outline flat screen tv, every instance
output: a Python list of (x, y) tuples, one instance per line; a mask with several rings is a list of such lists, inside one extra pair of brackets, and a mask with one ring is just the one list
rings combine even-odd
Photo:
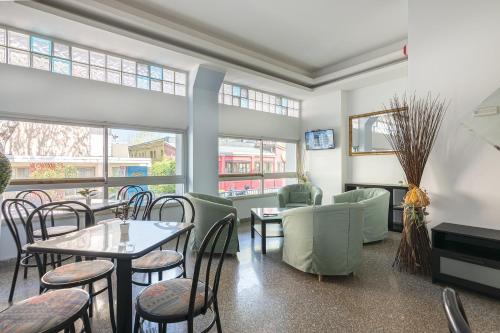
[(334, 141), (334, 134), (333, 129), (326, 129), (324, 130), (315, 130), (306, 132), (305, 135), (306, 150), (316, 150), (331, 149), (335, 148)]

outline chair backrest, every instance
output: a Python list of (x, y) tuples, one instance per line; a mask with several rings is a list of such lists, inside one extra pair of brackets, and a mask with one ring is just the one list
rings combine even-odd
[(37, 206), (39, 206), (43, 204), (52, 202), (52, 198), (51, 197), (46, 191), (37, 189), (30, 189), (19, 192), (16, 196), (15, 199), (23, 199), (32, 203), (36, 205)]
[(144, 190), (141, 186), (137, 185), (125, 185), (119, 189), (116, 195), (116, 199), (121, 201), (130, 199), (132, 196), (140, 192), (143, 192)]
[[(145, 220), (149, 211), (149, 207), (153, 200), (153, 194), (149, 191), (143, 191), (135, 194), (130, 198), (125, 208), (126, 210), (125, 217), (128, 219), (135, 220), (139, 219), (141, 220)], [(141, 215), (141, 209), (143, 209), (143, 213)]]
[[(28, 242), (32, 243), (34, 242), (33, 231), (33, 224), (36, 219), (38, 219), (40, 226), (43, 241), (49, 238), (47, 232), (47, 219), (49, 216), (53, 225), (55, 217), (60, 216), (65, 219), (69, 219), (72, 214), (74, 216), (76, 223), (77, 229), (80, 229), (81, 223), (81, 215), (85, 216), (86, 215), (90, 217), (89, 225), (95, 225), (94, 215), (91, 209), (84, 203), (77, 201), (57, 201), (53, 202), (47, 203), (35, 208), (29, 215), (26, 225), (26, 231)], [(67, 214), (60, 214), (65, 213)]]
[[(194, 312), (194, 307), (198, 290), (198, 281), (199, 283), (203, 256), (207, 247), (211, 244), (211, 249), (206, 262), (204, 278), (205, 287), (204, 294), (204, 308), (206, 308), (210, 299), (209, 298), (209, 288), (212, 289), (214, 299), (217, 299), (217, 295), (224, 258), (227, 252), (231, 237), (236, 221), (236, 217), (234, 214), (230, 214), (225, 217), (214, 224), (204, 238), (199, 250), (194, 268), (193, 279), (191, 290), (189, 305), (189, 313), (191, 316)], [(217, 264), (212, 284), (210, 284), (210, 274), (212, 266), (215, 247), (220, 237), (224, 230), (227, 230), (226, 238), (224, 243), (224, 247)]]
[[(159, 197), (152, 201), (149, 207), (147, 214), (147, 219), (151, 220), (153, 211), (156, 209), (158, 210), (158, 220), (163, 221), (162, 218), (167, 218), (168, 214), (168, 210), (174, 210), (174, 207), (177, 206), (181, 209), (181, 214), (180, 219), (170, 219), (170, 221), (174, 221), (187, 222), (186, 219), (189, 219), (190, 224), (194, 222), (195, 215), (195, 211), (193, 203), (187, 197), (178, 195), (164, 195)], [(190, 210), (186, 216), (186, 204), (188, 205)]]
[(443, 304), (446, 316), (448, 322), (448, 326), (450, 333), (470, 333), (472, 332), (469, 325), (463, 306), (459, 297), (455, 290), (451, 288), (447, 287), (443, 291), (442, 296), (443, 300)]
[[(23, 243), (22, 238), (22, 233), (27, 237), (26, 232), (26, 227), (27, 221), (31, 211), (36, 209), (36, 206), (32, 203), (26, 200), (22, 199), (4, 199), (1, 207), (3, 216), (9, 230), (14, 240), (18, 254), (21, 255)], [(16, 219), (20, 220), (22, 224), (24, 229), (21, 233), (16, 223)]]

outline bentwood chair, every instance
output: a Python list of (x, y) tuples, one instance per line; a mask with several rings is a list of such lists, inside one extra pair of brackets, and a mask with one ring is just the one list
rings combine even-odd
[[(212, 322), (202, 332), (207, 332), (216, 324), (218, 333), (223, 332), (219, 314), (217, 295), (223, 263), (236, 221), (236, 215), (230, 214), (214, 224), (205, 237), (198, 253), (192, 278), (182, 278), (160, 281), (145, 288), (137, 297), (134, 333), (139, 333), (141, 318), (148, 321), (158, 323), (158, 332), (166, 332), (168, 323), (187, 321), (188, 332), (193, 333), (194, 318), (200, 315), (205, 315), (209, 309), (214, 313)], [(224, 248), (215, 270), (213, 281), (210, 281), (210, 273), (214, 260), (215, 246), (221, 235), (225, 234)], [(207, 248), (211, 249), (205, 264), (204, 275), (201, 271), (203, 256)]]
[(153, 194), (149, 191), (143, 191), (135, 194), (130, 198), (127, 204), (124, 208), (126, 211), (124, 215), (125, 219), (138, 220), (145, 220), (147, 216), (149, 207), (153, 199)]
[[(91, 318), (93, 314), (93, 301), (96, 296), (107, 290), (111, 324), (113, 332), (116, 332), (116, 328), (112, 288), (112, 274), (114, 271), (114, 265), (111, 261), (105, 260), (96, 260), (80, 261), (60, 266), (48, 272), (45, 272), (45, 263), (41, 260), (39, 254), (34, 254), (35, 258), (37, 262), (40, 276), (40, 292), (56, 289), (63, 289), (88, 286), (90, 296), (89, 315)], [(56, 216), (62, 216), (66, 219), (71, 217), (76, 220), (78, 227), (82, 218), (79, 214), (90, 216), (93, 226), (94, 218), (93, 212), (88, 206), (78, 201), (60, 201), (45, 204), (38, 207), (29, 215), (26, 227), (28, 240), (32, 244), (34, 241), (32, 229), (34, 220), (38, 220), (42, 231), (42, 239), (45, 240), (49, 238), (46, 229), (46, 218), (56, 210), (65, 212), (67, 214)], [(94, 283), (105, 278), (108, 284), (103, 289), (94, 292)], [(76, 260), (81, 260), (78, 256)]]
[[(158, 250), (152, 251), (145, 255), (132, 261), (132, 273), (148, 273), (148, 283), (144, 283), (134, 280), (132, 282), (138, 285), (146, 286), (151, 284), (151, 273), (158, 273), (158, 281), (162, 280), (164, 271), (179, 268), (183, 269), (177, 277), (186, 277), (186, 264), (185, 260), (187, 252), (188, 242), (191, 230), (188, 230), (181, 254), (179, 251), (180, 240), (181, 236), (177, 236), (175, 250)], [(164, 195), (154, 200), (149, 207), (147, 214), (147, 220), (172, 221), (177, 221), (186, 222), (189, 218), (189, 223), (193, 223), (195, 215), (194, 207), (190, 200), (183, 196), (173, 195)], [(178, 215), (180, 209), (180, 218), (168, 219), (171, 215)], [(188, 214), (186, 214), (186, 206), (189, 206)]]
[(29, 201), (35, 205), (35, 206), (39, 206), (43, 204), (48, 203), (53, 201), (51, 197), (46, 191), (37, 189), (28, 189), (30, 190), (26, 190), (18, 192), (15, 198), (19, 199), (23, 199)]
[(448, 326), (450, 333), (470, 333), (472, 332), (468, 321), (461, 301), (457, 293), (452, 288), (446, 287), (443, 291), (442, 296), (445, 313), (448, 322)]
[[(116, 195), (116, 200), (123, 201), (129, 200), (132, 196), (140, 192), (143, 192), (144, 190), (141, 186), (137, 185), (125, 185), (119, 189)], [(114, 209), (115, 217), (120, 217), (120, 216), (123, 212), (123, 207), (118, 207)]]
[(45, 293), (22, 301), (15, 304), (0, 313), (0, 332), (5, 333), (54, 333), (64, 330), (64, 332), (75, 332), (75, 328), (74, 324), (78, 319), (82, 319), (85, 333), (91, 333), (91, 327), (87, 310), (89, 306), (89, 295), (86, 291), (79, 289), (64, 289)]

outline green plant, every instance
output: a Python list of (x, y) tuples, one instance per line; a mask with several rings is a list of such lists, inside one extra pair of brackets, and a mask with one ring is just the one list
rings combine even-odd
[(89, 198), (94, 196), (97, 195), (98, 190), (94, 190), (86, 188), (76, 192), (85, 198)]

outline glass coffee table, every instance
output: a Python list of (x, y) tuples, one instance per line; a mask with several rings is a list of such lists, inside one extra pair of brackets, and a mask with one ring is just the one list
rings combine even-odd
[(277, 232), (268, 233), (265, 227), (269, 224), (281, 224), (282, 220), (282, 216), (281, 213), (288, 209), (286, 208), (251, 208), (251, 239), (255, 238), (255, 231), (260, 234), (261, 238), (261, 250), (262, 254), (266, 254), (266, 238), (271, 237), (283, 237), (283, 234), (281, 230)]

